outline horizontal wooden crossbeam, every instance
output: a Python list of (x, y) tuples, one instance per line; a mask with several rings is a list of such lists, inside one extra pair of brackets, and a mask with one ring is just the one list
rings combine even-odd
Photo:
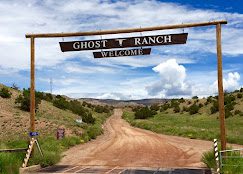
[(158, 26), (152, 27), (137, 28), (123, 29), (110, 30), (94, 31), (79, 32), (69, 33), (48, 33), (30, 34), (26, 34), (26, 38), (42, 38), (61, 37), (68, 37), (87, 36), (101, 35), (116, 34), (124, 33), (143, 32), (147, 31), (164, 30), (173, 29), (184, 28), (197, 27), (213, 25), (222, 24), (227, 24), (227, 21), (223, 20), (221, 21), (202, 22), (200, 23), (189, 23), (173, 25)]

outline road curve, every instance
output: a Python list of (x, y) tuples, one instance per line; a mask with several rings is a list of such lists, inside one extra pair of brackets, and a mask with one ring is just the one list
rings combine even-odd
[(208, 150), (212, 147), (212, 142), (200, 140), (194, 140), (186, 138), (156, 134), (150, 131), (132, 127), (125, 121), (121, 118), (123, 110), (119, 109), (115, 109), (113, 115), (108, 119), (104, 125), (104, 134), (98, 137), (96, 140), (71, 148), (63, 154), (64, 156), (59, 164), (62, 165), (71, 165), (94, 166), (108, 166), (131, 167), (161, 167), (165, 168), (180, 167), (202, 167), (203, 165), (200, 161), (202, 153)]

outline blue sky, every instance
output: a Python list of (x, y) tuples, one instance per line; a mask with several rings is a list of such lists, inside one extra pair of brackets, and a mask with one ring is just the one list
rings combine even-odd
[[(184, 97), (213, 95), (217, 93), (217, 66), (215, 36), (215, 26), (196, 28), (160, 31), (140, 33), (69, 38), (36, 39), (36, 88), (41, 91), (50, 92), (50, 79), (53, 78), (53, 93), (62, 94), (77, 98), (86, 97), (122, 99), (163, 98)], [(21, 1), (13, 0), (0, 0), (0, 83), (8, 85), (15, 83), (22, 88), (29, 88), (30, 60), (29, 39), (24, 38), (26, 33), (63, 32), (70, 32), (151, 26), (220, 20), (227, 20), (228, 24), (222, 26), (222, 38), (224, 81), (224, 89), (230, 91), (241, 88), (243, 84), (242, 76), (243, 56), (243, 3), (239, 0), (224, 1), (220, 0), (211, 1), (187, 0), (143, 1), (139, 0), (123, 1), (106, 0), (102, 1), (96, 0), (89, 1), (79, 0), (68, 1), (62, 0), (58, 1), (48, 0), (39, 1), (35, 0), (30, 1), (26, 0)], [(59, 41), (86, 40), (101, 38), (111, 38), (133, 36), (148, 35), (189, 32), (187, 44), (183, 45), (176, 45), (152, 47), (152, 52), (150, 56), (123, 57), (104, 59), (93, 59), (92, 51), (68, 52), (62, 53), (59, 47)]]

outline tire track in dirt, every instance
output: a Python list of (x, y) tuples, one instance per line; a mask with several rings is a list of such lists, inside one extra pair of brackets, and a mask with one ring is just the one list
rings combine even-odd
[(64, 153), (64, 157), (59, 164), (71, 165), (94, 166), (108, 166), (131, 167), (162, 167), (166, 168), (175, 167), (202, 167), (203, 165), (200, 161), (202, 153), (208, 150), (212, 147), (212, 142), (200, 140), (194, 140), (186, 138), (156, 134), (150, 131), (132, 127), (121, 118), (122, 114), (122, 109), (115, 109), (113, 115), (108, 119), (104, 125), (104, 134), (98, 137), (97, 139), (87, 143), (73, 147)]

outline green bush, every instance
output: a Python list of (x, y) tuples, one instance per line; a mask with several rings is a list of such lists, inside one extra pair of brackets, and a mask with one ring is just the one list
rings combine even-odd
[(177, 99), (172, 99), (171, 102), (170, 107), (173, 108), (179, 106), (179, 103)]
[(212, 169), (216, 170), (216, 164), (214, 152), (214, 149), (211, 150), (207, 152), (205, 152), (203, 153), (201, 161), (205, 164), (206, 164), (207, 167)]
[(240, 98), (238, 99), (242, 98), (242, 94), (240, 93), (238, 93), (237, 96), (237, 98)]
[(194, 104), (195, 105), (192, 105), (189, 109), (190, 116), (191, 115), (198, 113), (199, 110), (199, 106)]
[(194, 104), (190, 106), (188, 110), (189, 110), (190, 115), (192, 115), (198, 113), (199, 109), (200, 109), (198, 105)]
[(53, 95), (49, 93), (45, 93), (43, 97), (43, 99), (49, 102), (52, 102), (53, 100)]
[(235, 100), (235, 96), (231, 95), (225, 95), (224, 99), (224, 103), (225, 105), (233, 103)]
[(242, 89), (241, 87), (240, 92), (243, 92), (243, 88)]
[(90, 139), (94, 139), (99, 135), (101, 135), (103, 131), (100, 125), (99, 124), (95, 124), (91, 126), (90, 126), (87, 131), (87, 133)]
[(53, 105), (58, 108), (65, 110), (69, 108), (69, 102), (65, 100), (67, 99), (63, 98), (57, 98), (53, 101)]
[(199, 105), (199, 108), (202, 108), (203, 106), (203, 104), (201, 102)]
[(210, 108), (211, 114), (213, 114), (219, 111), (218, 105), (218, 101), (214, 101), (213, 104), (214, 105)]
[(8, 88), (3, 87), (0, 91), (0, 96), (3, 98), (11, 98), (12, 93), (10, 92)]
[(98, 113), (109, 113), (110, 111), (108, 106), (107, 105), (105, 106), (98, 105), (94, 107), (94, 111)]
[(225, 118), (229, 118), (229, 117), (233, 116), (232, 112), (226, 109), (225, 110)]
[(183, 106), (182, 111), (188, 112), (189, 109), (187, 108), (189, 107)]
[(152, 112), (148, 107), (144, 107), (135, 112), (135, 119), (145, 119), (151, 117), (157, 113)]
[(180, 108), (178, 104), (177, 106), (175, 106), (173, 110), (175, 113), (179, 113), (180, 112)]
[(212, 102), (213, 98), (214, 97), (210, 96), (207, 98), (207, 102), (210, 103)]
[(234, 115), (241, 115), (242, 112), (239, 110), (235, 110)]
[(168, 103), (164, 103), (166, 104), (161, 105), (160, 112), (166, 111), (170, 106)]
[(181, 98), (178, 100), (180, 103), (184, 103), (185, 101), (185, 99), (184, 98)]
[(89, 112), (85, 112), (80, 116), (82, 116), (82, 120), (86, 123), (93, 124), (95, 123), (95, 118), (91, 115), (93, 114)]
[(154, 111), (158, 111), (160, 108), (161, 107), (157, 104), (154, 104), (149, 108)]
[(192, 99), (198, 99), (198, 96), (193, 96)]
[[(23, 89), (23, 93), (18, 96), (15, 100), (15, 104), (16, 104), (20, 105), (20, 109), (28, 112), (30, 111), (30, 89), (26, 90), (28, 89)], [(41, 102), (41, 100), (38, 96), (38, 95), (36, 95), (35, 100), (35, 112), (38, 108), (38, 106)], [(37, 92), (35, 93), (37, 94)]]

